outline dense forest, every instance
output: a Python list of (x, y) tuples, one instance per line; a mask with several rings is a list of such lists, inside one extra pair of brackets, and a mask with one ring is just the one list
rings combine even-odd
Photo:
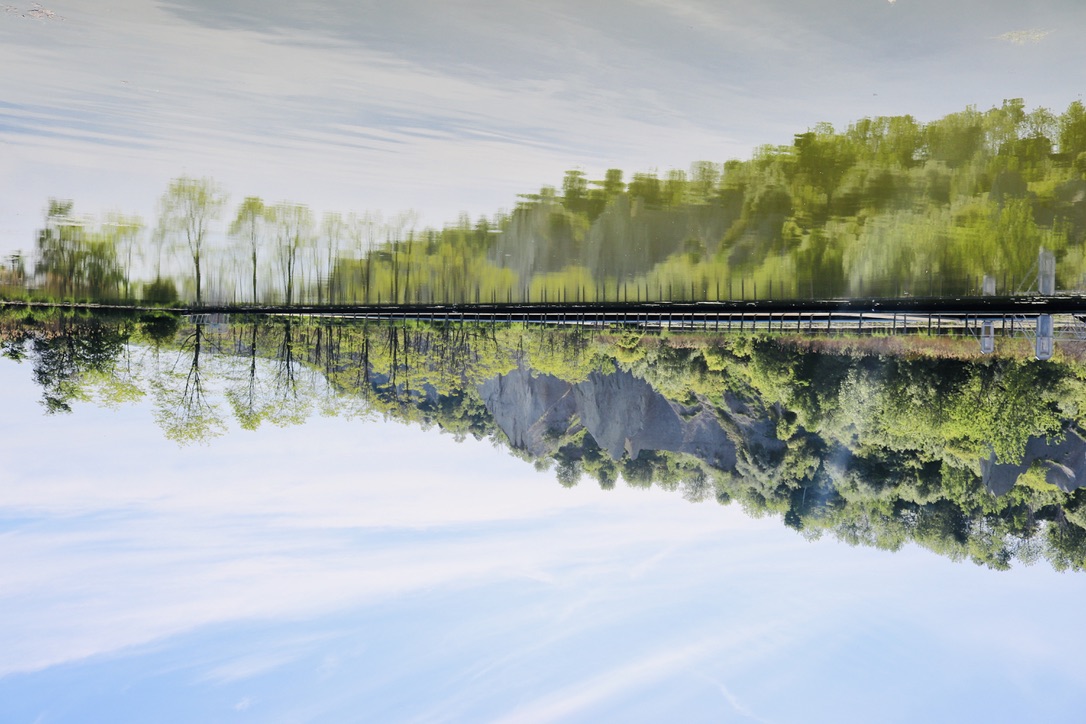
[(926, 123), (907, 116), (862, 118), (841, 131), (823, 123), (795, 136), (792, 145), (759, 147), (750, 159), (694, 163), (688, 171), (626, 173), (614, 168), (595, 181), (579, 170), (568, 171), (560, 184), (522, 195), (515, 208), (473, 221), (465, 217), (442, 229), (418, 229), (418, 214), (327, 213), (319, 218), (304, 204), (246, 197), (230, 212), (227, 193), (211, 179), (179, 178), (169, 183), (154, 223), (116, 212), (97, 218), (78, 216), (72, 201), (51, 200), (33, 252), (12, 254), (0, 267), (0, 294), (8, 298), (250, 304), (701, 299), (978, 294), (984, 275), (994, 278), (999, 294), (1029, 291), (1040, 248), (1057, 254), (1060, 289), (1080, 289), (1086, 269), (1086, 106), (1075, 100), (1062, 114), (1041, 108), (1028, 111), (1020, 98), (984, 111), (972, 107)]
[(1028, 348), (981, 357), (973, 340), (904, 338), (908, 354), (887, 354), (888, 340), (701, 333), (489, 324), (349, 324), (321, 318), (195, 323), (167, 315), (111, 318), (25, 311), (0, 315), (0, 355), (30, 364), (48, 413), (65, 413), (82, 404), (122, 405), (141, 398), (149, 402), (165, 435), (181, 444), (207, 443), (230, 426), (295, 425), (312, 415), (379, 416), (494, 442), (570, 487), (589, 479), (601, 485), (659, 486), (695, 500), (741, 505), (751, 516), (773, 515), (806, 536), (831, 535), (848, 542), (894, 550), (911, 541), (947, 556), (998, 568), (1045, 559), (1057, 568), (1086, 569), (1086, 489), (1078, 486), (1085, 472), (1086, 364), (1066, 354), (1046, 363), (1028, 359)]

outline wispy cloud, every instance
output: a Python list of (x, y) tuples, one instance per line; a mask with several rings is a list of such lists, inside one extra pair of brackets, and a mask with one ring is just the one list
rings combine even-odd
[[(351, 423), (315, 419), (307, 428), (269, 429), (236, 438), (195, 455), (164, 440), (135, 409), (119, 413), (81, 409), (82, 423), (94, 431), (83, 445), (74, 420), (49, 420), (54, 436), (20, 423), (0, 428), (24, 452), (0, 492), (0, 514), (39, 522), (5, 532), (7, 544), (17, 544), (21, 554), (0, 559), (0, 606), (6, 623), (0, 630), (0, 673), (30, 670), (118, 650), (213, 624), (346, 609), (445, 586), (485, 586), (499, 581), (558, 587), (595, 576), (629, 580), (631, 571), (678, 540), (695, 544), (732, 527), (750, 527), (743, 515), (705, 506), (694, 525), (680, 500), (675, 516), (657, 515), (650, 524), (620, 515), (669, 496), (653, 491), (566, 490), (483, 442), (456, 443), (452, 438), (384, 422)], [(260, 673), (290, 661), (293, 648), (224, 663), (208, 676), (225, 681)], [(128, 439), (141, 454), (110, 464), (95, 457), (111, 455), (100, 439)], [(313, 455), (339, 461), (338, 469), (313, 477), (305, 462)], [(73, 454), (55, 457), (41, 449), (58, 434)], [(110, 485), (98, 485), (87, 470), (112, 469)], [(148, 460), (156, 460), (156, 476), (146, 476)], [(29, 398), (25, 417), (39, 416)], [(479, 459), (487, 459), (486, 474), (480, 474)]]
[(744, 704), (740, 700), (726, 685), (715, 679), (702, 675), (704, 679), (717, 688), (721, 695), (738, 715), (751, 720), (767, 724), (768, 720), (761, 718), (754, 713)]
[[(736, 635), (712, 635), (699, 637), (699, 641), (666, 648), (646, 654), (639, 659), (612, 669), (592, 678), (546, 694), (515, 709), (497, 720), (502, 723), (517, 724), (563, 720), (608, 700), (618, 697), (674, 675), (681, 671), (694, 669), (708, 658), (720, 655), (724, 650), (738, 652), (752, 642), (780, 628), (783, 622), (772, 622), (742, 630)], [(744, 707), (736, 708), (737, 700), (733, 697), (726, 697), (730, 706), (746, 716), (752, 716)]]
[(549, 722), (567, 718), (601, 702), (694, 665), (703, 658), (717, 650), (719, 643), (713, 641), (689, 645), (648, 655), (639, 660), (527, 703), (497, 720), (501, 724), (509, 723), (530, 724), (536, 722)]

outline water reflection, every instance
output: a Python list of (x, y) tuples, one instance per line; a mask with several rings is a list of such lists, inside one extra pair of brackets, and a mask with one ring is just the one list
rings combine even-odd
[(568, 170), (560, 185), (521, 195), (515, 209), (423, 228), (418, 211), (393, 215), (332, 211), (316, 216), (305, 203), (268, 203), (252, 194), (228, 209), (226, 190), (212, 178), (177, 177), (166, 185), (150, 235), (139, 216), (112, 213), (101, 219), (76, 217), (72, 201), (51, 200), (33, 252), (9, 257), (0, 281), (0, 295), (48, 299), (245, 304), (429, 304), (438, 303), (674, 301), (871, 297), (1011, 296), (1034, 291), (1046, 296), (1080, 289), (1086, 266), (1086, 109), (1076, 100), (1060, 114), (1040, 107), (1029, 112), (1020, 98), (982, 112), (972, 108), (924, 124), (908, 116), (864, 118), (838, 130), (826, 123), (796, 135), (791, 145), (761, 147), (753, 158), (722, 163), (698, 161), (687, 171), (625, 173), (615, 167), (593, 180), (580, 170)]
[(114, 405), (146, 396), (165, 436), (181, 444), (206, 443), (232, 426), (299, 425), (315, 413), (354, 417), (378, 414), (466, 438), (489, 439), (572, 487), (587, 478), (610, 490), (621, 478), (628, 487), (659, 487), (695, 501), (735, 502), (753, 516), (773, 515), (809, 538), (827, 533), (843, 541), (894, 550), (911, 540), (944, 555), (1000, 568), (1044, 558), (1059, 569), (1086, 567), (1086, 504), (1080, 489), (1086, 477), (1086, 449), (1079, 417), (1086, 404), (1081, 344), (1048, 362), (1031, 361), (1027, 339), (1003, 339), (1000, 354), (988, 357), (970, 336), (805, 336), (793, 333), (715, 334), (686, 330), (551, 328), (501, 324), (353, 323), (316, 318), (191, 323), (168, 316), (113, 319), (59, 315), (43, 318), (5, 317), (4, 355), (31, 363), (47, 413), (70, 412), (75, 403), (90, 400)]

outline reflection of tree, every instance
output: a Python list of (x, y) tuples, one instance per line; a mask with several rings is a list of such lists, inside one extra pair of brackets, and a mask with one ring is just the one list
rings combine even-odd
[(347, 224), (340, 213), (328, 212), (322, 217), (321, 230), (321, 243), (314, 246), (317, 294), (316, 301), (319, 305), (324, 302), (335, 303), (335, 288), (332, 282), (334, 266), (339, 257), (342, 244), (347, 236)]
[(51, 200), (45, 226), (38, 234), (36, 271), (43, 280), (46, 288), (57, 292), (64, 299), (86, 294), (95, 299), (115, 298), (117, 287), (124, 277), (123, 269), (117, 258), (117, 236), (110, 232), (101, 232), (88, 229), (85, 222), (71, 217), (73, 202)]
[(24, 286), (26, 282), (26, 260), (22, 251), (15, 251), (5, 255), (0, 263), (0, 288), (6, 287), (15, 288)]
[(131, 276), (134, 270), (135, 261), (139, 255), (139, 239), (143, 226), (142, 220), (137, 216), (128, 216), (115, 212), (107, 215), (106, 219), (103, 225), (104, 236), (108, 239), (119, 255), (121, 261), (119, 270), (122, 276), (123, 286), (123, 297), (126, 301), (130, 299), (131, 289)]
[(303, 257), (303, 253), (314, 242), (312, 213), (306, 205), (282, 203), (275, 206), (270, 210), (270, 217), (274, 225), (276, 261), (282, 275), (284, 301), (288, 305), (294, 304), (297, 287), (298, 264)]
[[(235, 268), (222, 299), (324, 303), (586, 301), (815, 297), (974, 293), (981, 277), (992, 274), (1001, 293), (1025, 287), (1041, 246), (1059, 255), (1061, 286), (1079, 284), (1086, 258), (1086, 108), (1076, 100), (1060, 115), (1041, 108), (1028, 111), (1020, 98), (983, 112), (971, 107), (924, 124), (909, 116), (864, 118), (838, 130), (823, 122), (796, 136), (789, 146), (761, 146), (750, 159), (718, 163), (696, 160), (689, 170), (627, 174), (608, 168), (602, 180), (591, 180), (580, 170), (567, 171), (560, 190), (550, 186), (525, 195), (512, 211), (471, 222), (467, 216), (442, 228), (419, 229), (414, 211), (387, 216), (327, 213), (317, 230), (306, 206), (287, 202), (268, 207), (257, 197), (247, 196), (234, 214)], [(136, 235), (107, 233), (133, 227), (108, 220), (94, 233), (70, 215), (70, 202), (52, 202), (38, 248), (38, 278), (47, 294), (111, 296), (121, 282), (130, 298)], [(162, 276), (162, 253), (170, 242), (191, 258), (197, 304), (208, 291), (207, 230), (223, 205), (223, 195), (209, 179), (182, 178), (168, 185), (150, 255), (155, 275), (145, 297), (170, 302), (175, 286)], [(24, 276), (0, 270), (0, 287)]]
[(37, 251), (38, 260), (37, 273), (45, 276), (47, 285), (55, 285), (62, 297), (72, 296), (81, 257), (82, 225), (70, 219), (73, 202), (50, 199), (45, 228), (39, 232)]
[(180, 177), (172, 181), (161, 199), (160, 227), (164, 234), (175, 239), (178, 244), (186, 249), (193, 263), (195, 283), (195, 301), (198, 306), (202, 303), (202, 270), (211, 225), (218, 217), (226, 201), (225, 193), (209, 178), (195, 179), (187, 177)]

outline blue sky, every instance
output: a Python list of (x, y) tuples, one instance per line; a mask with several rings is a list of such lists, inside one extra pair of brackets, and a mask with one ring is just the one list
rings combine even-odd
[(744, 158), (760, 143), (783, 143), (820, 120), (842, 125), (862, 116), (910, 113), (925, 121), (973, 104), (985, 109), (1013, 96), (1060, 111), (1082, 94), (1086, 65), (1076, 30), (1086, 24), (1086, 7), (1074, 0), (1028, 3), (982, 0), (838, 0), (817, 3), (659, 0), (529, 3), (292, 3), (104, 0), (91, 4), (49, 4), (55, 18), (30, 17), (30, 4), (15, 1), (0, 11), (0, 249), (30, 246), (48, 196), (70, 197), (86, 212), (99, 213), (115, 207), (149, 216), (169, 178), (182, 173), (215, 176), (240, 200), (245, 194), (307, 203), (319, 210), (418, 209), (432, 225), (453, 220), (462, 209), (474, 216), (513, 206), (516, 194), (559, 182), (564, 169), (581, 166), (593, 178), (609, 167), (638, 170), (685, 168), (693, 161)]
[(83, 402), (71, 416), (44, 417), (28, 366), (0, 360), (4, 407), (0, 420), (0, 720), (9, 721), (601, 721), (1003, 721), (1074, 716), (1086, 701), (1086, 676), (1078, 662), (1086, 634), (1078, 624), (1086, 576), (1054, 573), (1042, 564), (1001, 573), (954, 562), (910, 546), (896, 554), (804, 539), (774, 519), (750, 519), (736, 507), (687, 503), (676, 494), (619, 487), (603, 492), (588, 480), (570, 491), (498, 447), (384, 420), (313, 417), (305, 426), (228, 432), (203, 446), (181, 448), (161, 436), (150, 398), (111, 410)]

